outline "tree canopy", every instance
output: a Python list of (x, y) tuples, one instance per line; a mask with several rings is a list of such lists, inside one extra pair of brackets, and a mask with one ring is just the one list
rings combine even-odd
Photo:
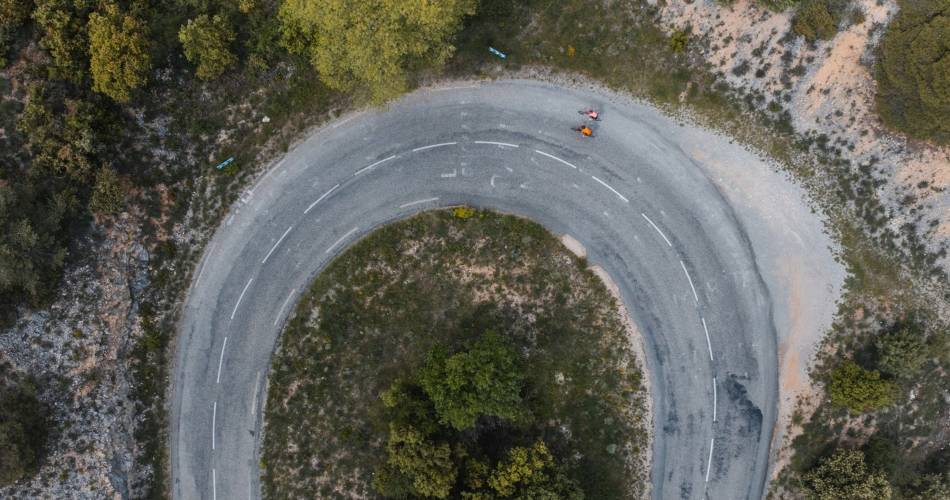
[(44, 445), (47, 431), (43, 408), (33, 392), (31, 386), (0, 384), (0, 486), (10, 484), (33, 472), (37, 468), (40, 452)]
[(877, 91), (877, 106), (884, 123), (906, 133), (910, 136), (943, 144), (950, 143), (950, 53), (950, 0), (901, 0), (899, 12), (889, 26), (881, 42), (879, 58), (876, 69)]
[(855, 412), (865, 412), (893, 404), (896, 387), (892, 382), (882, 379), (879, 372), (875, 370), (866, 370), (853, 361), (847, 359), (831, 373), (831, 379), (827, 389), (833, 404), (846, 407)]
[(419, 383), (433, 403), (441, 422), (459, 430), (473, 427), (479, 415), (495, 416), (511, 420), (518, 420), (524, 417), (521, 407), (521, 391), (524, 380), (523, 374), (517, 368), (517, 356), (508, 342), (495, 332), (486, 332), (469, 350), (449, 356), (441, 349), (433, 350), (419, 376)]
[(197, 65), (196, 72), (197, 77), (204, 80), (213, 80), (236, 63), (237, 59), (230, 49), (230, 45), (234, 40), (236, 36), (233, 28), (224, 17), (217, 15), (210, 17), (205, 13), (188, 21), (180, 30), (178, 36), (183, 47), (185, 56), (188, 61)]
[(805, 474), (804, 479), (810, 498), (817, 500), (887, 500), (891, 498), (892, 492), (891, 487), (882, 473), (869, 471), (861, 451), (840, 449), (835, 451), (833, 455), (824, 460), (814, 469)]
[(101, 5), (99, 10), (90, 15), (88, 25), (89, 35), (90, 69), (93, 80), (93, 90), (104, 94), (119, 102), (129, 102), (132, 91), (144, 85), (151, 67), (145, 23), (129, 14), (120, 12), (119, 7), (114, 3), (109, 2)]
[(293, 52), (306, 55), (327, 85), (338, 90), (350, 90), (358, 86), (366, 86), (375, 101), (381, 102), (397, 96), (409, 87), (410, 71), (425, 67), (440, 67), (453, 52), (452, 38), (459, 28), (463, 17), (474, 13), (477, 0), (448, 0), (420, 2), (416, 0), (369, 0), (358, 2), (343, 0), (284, 0), (279, 9), (283, 45)]
[(919, 374), (928, 357), (928, 350), (924, 340), (924, 333), (917, 330), (905, 327), (885, 334), (876, 340), (875, 345), (877, 352), (877, 367), (883, 372), (893, 376), (909, 378)]

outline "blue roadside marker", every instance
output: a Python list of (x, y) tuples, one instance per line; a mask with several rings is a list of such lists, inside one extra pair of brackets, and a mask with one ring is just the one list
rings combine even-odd
[(234, 156), (230, 157), (226, 160), (222, 162), (215, 167), (216, 169), (221, 170), (223, 169), (233, 162), (235, 158), (233, 157)]
[(489, 52), (492, 54), (497, 56), (502, 59), (506, 59), (507, 55), (504, 53), (492, 47), (489, 47)]

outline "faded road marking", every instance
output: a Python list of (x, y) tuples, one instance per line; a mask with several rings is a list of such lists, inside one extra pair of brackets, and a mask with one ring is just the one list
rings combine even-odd
[(365, 172), (370, 170), (383, 163), (393, 159), (397, 156), (392, 154), (392, 156), (376, 162), (355, 172), (353, 176), (357, 176)]
[(697, 293), (690, 275), (683, 261), (681, 259), (680, 262), (681, 266), (688, 280), (691, 289), (694, 296), (694, 299), (697, 304), (699, 303)]
[(317, 200), (310, 204), (304, 212), (305, 215), (315, 206), (323, 200), (328, 196), (341, 185), (337, 184), (331, 188), (317, 199)]
[(550, 154), (543, 152), (539, 150), (535, 150), (535, 152), (549, 158), (559, 162), (568, 166), (574, 169), (578, 168), (574, 165), (564, 160)]
[(457, 142), (448, 142), (446, 143), (442, 143), (425, 146), (413, 149), (412, 152), (418, 152), (430, 149), (453, 145), (457, 145)]
[(507, 143), (500, 142), (486, 141), (474, 141), (475, 144), (494, 145), (498, 146), (515, 148), (519, 148), (519, 145)]
[(231, 314), (230, 318), (232, 321), (237, 311), (242, 299), (254, 279), (252, 277), (247, 283), (241, 293), (237, 301)]
[(276, 326), (282, 316), (283, 311), (287, 306), (294, 294), (297, 289), (292, 289), (279, 310), (274, 322), (274, 326)]
[(270, 250), (263, 259), (261, 263), (264, 264), (269, 258), (272, 254), (277, 248), (283, 240), (289, 233), (292, 229), (292, 226), (287, 228), (287, 229)]
[(216, 384), (219, 384), (220, 382), (221, 371), (222, 367), (225, 350), (227, 343), (228, 337), (225, 335), (219, 358), (219, 363), (218, 367), (216, 380)]
[(710, 360), (713, 361), (713, 353), (712, 351), (710, 338), (706, 322), (705, 321), (704, 317), (701, 317), (702, 323), (704, 330), (705, 335), (709, 352)]
[(440, 197), (434, 197), (432, 198), (424, 199), (411, 202), (400, 205), (399, 208), (405, 208), (419, 204), (427, 203), (429, 202), (438, 201)]
[(708, 483), (711, 466), (711, 461), (713, 453), (714, 443), (714, 438), (711, 438), (710, 446), (709, 455), (707, 463), (705, 478), (705, 482)]
[(673, 247), (670, 241), (658, 226), (645, 214), (641, 213), (643, 217), (660, 235), (668, 245), (669, 247)]
[(341, 243), (347, 238), (358, 230), (358, 227), (355, 227), (341, 237), (328, 248), (324, 253), (328, 254), (337, 246)]
[(615, 189), (605, 182), (597, 177), (592, 175), (591, 177), (596, 181), (611, 191), (626, 203), (630, 203), (628, 199)]

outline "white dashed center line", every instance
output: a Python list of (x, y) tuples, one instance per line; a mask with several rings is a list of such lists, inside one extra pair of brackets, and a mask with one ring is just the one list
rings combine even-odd
[(627, 204), (630, 201), (615, 189), (605, 182), (597, 177), (592, 175), (591, 177), (596, 181), (611, 191)]
[(535, 150), (535, 152), (539, 154), (559, 162), (570, 167), (574, 169), (578, 168), (574, 165), (564, 160), (550, 154), (543, 152), (539, 150)]
[(214, 402), (213, 405), (213, 410), (212, 421), (211, 432), (212, 450), (215, 450), (215, 433), (216, 411), (216, 402)]
[(643, 218), (656, 230), (668, 245), (668, 246), (673, 247), (670, 241), (660, 229), (646, 214), (642, 213)]
[(419, 200), (418, 200), (400, 205), (399, 208), (405, 208), (416, 205), (431, 202), (438, 201), (440, 197), (432, 197), (434, 198), (430, 198)]
[(278, 240), (266, 255), (261, 262), (263, 264), (265, 263), (292, 229), (292, 226), (287, 228), (287, 229)]
[(711, 461), (713, 453), (714, 443), (714, 438), (711, 438), (710, 448), (709, 453), (709, 457), (708, 457), (706, 470), (705, 481), (706, 482), (708, 483), (711, 466)]
[(215, 244), (213, 242), (208, 250), (207, 250), (205, 259), (201, 263), (194, 285), (197, 286), (202, 276), (205, 269), (206, 264), (211, 258), (214, 248)]
[(717, 422), (717, 381), (716, 377), (713, 377), (713, 422)]
[(507, 143), (500, 142), (486, 141), (474, 141), (475, 144), (494, 145), (504, 147), (518, 148), (520, 146), (519, 145)]
[(213, 496), (213, 500), (216, 500), (216, 471), (213, 467), (212, 472), (212, 478)]
[(317, 200), (310, 204), (304, 212), (305, 215), (315, 206), (323, 200), (328, 196), (341, 185), (337, 184), (331, 188), (317, 199)]
[(370, 170), (383, 163), (393, 159), (397, 156), (393, 155), (392, 156), (376, 162), (355, 172), (353, 176), (357, 176), (365, 172)]
[(257, 394), (258, 396), (259, 385), (261, 372), (258, 370), (256, 377), (254, 387), (254, 391), (252, 396), (252, 400), (251, 417), (256, 416)]
[(231, 314), (230, 318), (232, 321), (237, 311), (242, 299), (254, 279), (252, 277), (247, 283), (241, 293), (237, 301)]
[(294, 294), (297, 289), (292, 289), (279, 310), (274, 322), (274, 327), (279, 322), (282, 316), (284, 309), (286, 308)]
[(425, 146), (413, 149), (412, 152), (418, 152), (430, 149), (453, 145), (457, 145), (457, 142), (448, 142), (446, 143), (442, 143)]
[(708, 331), (708, 330), (704, 317), (701, 317), (702, 323), (703, 326), (709, 352), (710, 360), (713, 361), (713, 353), (711, 348), (711, 344), (710, 337)]
[(699, 303), (697, 293), (690, 275), (683, 261), (681, 259), (680, 262), (681, 266), (688, 280), (693, 296), (694, 294), (694, 299), (697, 304)]
[(358, 227), (354, 227), (335, 242), (324, 252), (328, 254), (337, 246), (341, 243), (347, 238), (358, 230)]
[(219, 363), (218, 367), (216, 380), (216, 384), (220, 384), (221, 368), (222, 370), (223, 359), (228, 338), (229, 337), (225, 336), (219, 358)]

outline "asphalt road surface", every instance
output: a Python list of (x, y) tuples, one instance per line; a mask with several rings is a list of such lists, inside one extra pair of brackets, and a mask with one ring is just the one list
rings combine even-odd
[[(585, 245), (589, 261), (610, 273), (644, 338), (653, 400), (655, 437), (652, 458), (652, 497), (738, 499), (763, 497), (778, 394), (776, 327), (771, 299), (742, 215), (704, 168), (674, 140), (683, 128), (650, 108), (604, 94), (528, 81), (506, 81), (418, 91), (383, 109), (355, 114), (318, 130), (291, 151), (246, 192), (214, 236), (197, 268), (180, 327), (173, 377), (170, 423), (173, 498), (259, 498), (259, 440), (269, 361), (284, 320), (314, 276), (349, 245), (381, 225), (432, 208), (465, 204), (531, 217), (556, 234), (569, 234)], [(590, 106), (603, 111), (603, 121), (594, 124), (595, 138), (583, 138), (570, 129), (583, 121), (577, 111)], [(698, 149), (736, 148), (721, 138)]]

